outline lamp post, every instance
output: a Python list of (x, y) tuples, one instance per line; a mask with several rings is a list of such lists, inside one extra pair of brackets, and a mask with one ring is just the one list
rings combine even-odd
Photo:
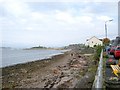
[(107, 39), (107, 22), (110, 22), (114, 20), (112, 18), (111, 20), (105, 21), (105, 35)]

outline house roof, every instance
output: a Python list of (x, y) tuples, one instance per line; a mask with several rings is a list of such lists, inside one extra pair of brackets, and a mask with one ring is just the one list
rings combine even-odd
[(103, 41), (103, 39), (98, 39), (101, 41)]
[(101, 39), (99, 39), (95, 36), (94, 36), (89, 39), (87, 39), (87, 41), (93, 38), (95, 38), (101, 41), (103, 40)]

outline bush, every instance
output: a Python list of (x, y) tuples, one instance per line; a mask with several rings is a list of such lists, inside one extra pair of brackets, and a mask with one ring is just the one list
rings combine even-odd
[(99, 45), (98, 44), (95, 48), (95, 52), (94, 57), (95, 60), (99, 60), (101, 52), (101, 51), (103, 48), (103, 46)]
[(104, 58), (108, 58), (108, 54), (107, 56), (106, 52), (103, 52), (103, 56)]

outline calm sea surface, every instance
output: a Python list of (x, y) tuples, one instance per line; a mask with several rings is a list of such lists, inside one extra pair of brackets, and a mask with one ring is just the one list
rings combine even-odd
[[(26, 50), (18, 49), (20, 50), (16, 49), (2, 49), (2, 57), (1, 55), (0, 60), (2, 60), (2, 62), (0, 62), (0, 67), (11, 66), (11, 65), (23, 63), (37, 60), (46, 58), (50, 57), (54, 55), (62, 54), (62, 53), (66, 51), (64, 50), (42, 50), (44, 49), (38, 50)], [(0, 51), (1, 53), (1, 49)]]

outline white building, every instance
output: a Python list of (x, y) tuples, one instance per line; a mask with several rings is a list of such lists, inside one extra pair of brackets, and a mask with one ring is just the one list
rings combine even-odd
[(103, 45), (103, 44), (102, 40), (98, 39), (98, 38), (94, 36), (89, 39), (87, 39), (85, 45), (91, 47), (93, 47), (97, 45)]

